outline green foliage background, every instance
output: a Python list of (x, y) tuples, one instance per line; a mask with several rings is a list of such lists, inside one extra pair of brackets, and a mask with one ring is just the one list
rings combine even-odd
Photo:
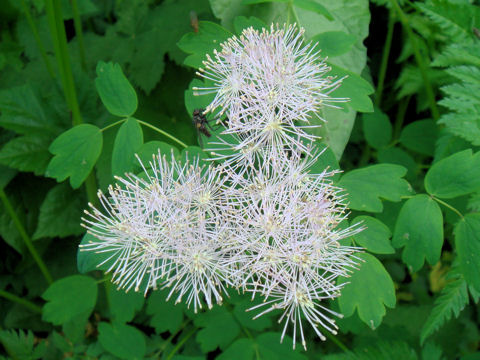
[[(0, 327), (1, 359), (327, 359), (479, 359), (480, 246), (480, 8), (468, 0), (431, 0), (410, 2), (381, 0), (208, 0), (10, 0), (3, 3), (0, 12), (0, 172)], [(113, 176), (140, 170), (134, 155), (146, 161), (153, 153), (174, 151), (179, 159), (202, 153), (191, 120), (192, 110), (208, 105), (208, 97), (194, 97), (192, 88), (203, 82), (194, 76), (206, 53), (211, 53), (222, 41), (250, 26), (260, 28), (273, 23), (296, 23), (305, 28), (305, 39), (315, 41), (337, 77), (348, 76), (332, 96), (351, 98), (341, 109), (326, 109), (322, 115), (328, 122), (320, 129), (321, 145), (329, 147), (313, 168), (321, 170), (326, 166), (344, 170), (334, 181), (348, 192), (352, 223), (362, 221), (368, 228), (349, 241), (365, 249), (359, 269), (352, 274), (339, 299), (329, 305), (346, 316), (338, 321), (341, 333), (322, 342), (308, 329), (308, 351), (291, 349), (291, 337), (279, 344), (280, 328), (272, 317), (250, 318), (250, 298), (233, 293), (223, 306), (196, 314), (181, 304), (166, 303), (164, 290), (143, 294), (116, 290), (97, 265), (102, 256), (77, 251), (79, 243), (89, 241), (79, 223), (87, 202), (96, 203), (96, 192), (114, 182)]]

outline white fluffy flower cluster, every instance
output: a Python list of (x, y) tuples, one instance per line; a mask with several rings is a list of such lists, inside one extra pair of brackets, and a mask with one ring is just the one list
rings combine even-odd
[(221, 45), (221, 51), (215, 51), (212, 59), (209, 55), (197, 74), (207, 80), (212, 86), (192, 89), (198, 94), (215, 93), (215, 98), (205, 111), (214, 113), (220, 117), (225, 113), (229, 122), (224, 134), (231, 134), (239, 138), (239, 143), (233, 146), (234, 150), (243, 152), (247, 149), (268, 146), (277, 151), (276, 155), (282, 154), (285, 148), (290, 150), (307, 152), (309, 143), (317, 138), (306, 130), (312, 126), (309, 121), (312, 114), (318, 112), (322, 106), (334, 106), (334, 103), (348, 101), (343, 98), (333, 98), (328, 95), (341, 84), (341, 79), (335, 81), (332, 77), (324, 75), (331, 69), (319, 57), (314, 44), (304, 44), (302, 40), (304, 29), (299, 30), (294, 26), (274, 28), (273, 24), (269, 32), (265, 29), (261, 32), (251, 28), (245, 29), (239, 38), (234, 36)]
[(119, 184), (109, 189), (109, 197), (99, 194), (105, 214), (94, 208), (84, 220), (84, 225), (97, 240), (85, 245), (84, 249), (107, 254), (105, 261), (119, 287), (129, 289), (169, 288), (169, 297), (194, 305), (195, 312), (205, 302), (209, 308), (215, 303), (221, 303), (230, 287), (262, 297), (264, 301), (250, 310), (261, 309), (257, 317), (274, 310), (282, 310), (279, 322), (284, 322), (282, 340), (290, 323), (293, 328), (293, 347), (299, 332), (302, 345), (306, 347), (302, 320), (309, 322), (319, 337), (325, 339), (321, 327), (335, 334), (337, 328), (332, 316), (342, 316), (326, 308), (325, 302), (338, 296), (341, 286), (335, 280), (340, 276), (347, 277), (356, 260), (353, 253), (359, 249), (342, 245), (340, 241), (360, 230), (358, 226), (343, 228), (340, 224), (348, 215), (341, 190), (333, 185), (330, 178), (334, 173), (327, 169), (315, 175), (311, 169), (321, 154), (311, 143), (315, 138), (307, 132), (309, 117), (322, 106), (345, 100), (331, 98), (328, 94), (341, 83), (323, 75), (329, 70), (325, 63), (319, 61), (312, 45), (303, 46), (302, 33), (292, 26), (260, 32), (247, 28), (239, 38), (234, 37), (222, 45), (222, 50), (204, 62), (205, 68), (199, 74), (213, 81), (213, 87), (197, 89), (198, 93), (213, 91), (217, 96), (206, 110), (228, 115), (223, 134), (234, 135), (240, 142), (223, 144), (236, 150), (217, 165), (200, 166), (198, 158), (192, 162), (180, 163), (174, 157), (156, 156), (141, 176), (130, 175), (125, 178), (118, 178)]

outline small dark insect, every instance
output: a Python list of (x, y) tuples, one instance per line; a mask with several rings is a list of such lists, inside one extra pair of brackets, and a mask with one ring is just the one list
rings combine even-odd
[(211, 137), (211, 132), (206, 128), (209, 127), (208, 121), (205, 114), (204, 113), (205, 110), (200, 108), (201, 109), (195, 109), (193, 112), (193, 118), (192, 120), (195, 127), (198, 132), (206, 136), (207, 137)]
[(209, 124), (205, 114), (205, 110), (201, 108), (199, 109), (195, 109), (194, 108), (192, 121), (195, 128), (197, 132), (197, 136), (198, 142), (201, 148), (205, 148), (202, 140), (202, 135), (207, 136), (205, 137), (209, 138), (211, 137), (210, 128), (210, 124)]
[(198, 19), (197, 15), (195, 11), (191, 11), (190, 14), (190, 23), (195, 33), (198, 33), (199, 29), (199, 26)]

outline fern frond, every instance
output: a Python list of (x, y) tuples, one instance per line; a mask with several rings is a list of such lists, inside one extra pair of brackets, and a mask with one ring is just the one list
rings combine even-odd
[(415, 5), (433, 21), (437, 25), (441, 28), (443, 32), (453, 41), (464, 41), (467, 39), (472, 39), (472, 27), (475, 26), (475, 20), (480, 19), (480, 15), (478, 8), (467, 5), (438, 0), (434, 0), (424, 4), (419, 3)]
[(433, 309), (426, 321), (422, 329), (420, 338), (423, 345), (425, 339), (434, 333), (443, 325), (454, 316), (456, 318), (469, 302), (469, 300), (466, 282), (461, 274), (454, 268), (450, 272), (447, 278), (453, 278), (442, 290), (439, 297), (435, 301)]
[(16, 331), (14, 330), (2, 330), (0, 333), (0, 342), (4, 347), (10, 356), (15, 359), (37, 359), (41, 357), (41, 351), (38, 355), (34, 348), (34, 337), (32, 331), (25, 332), (21, 330)]
[(480, 67), (480, 46), (477, 42), (473, 44), (468, 44), (456, 43), (449, 45), (444, 49), (442, 53), (437, 56), (431, 64), (432, 66), (439, 67), (443, 67), (461, 65), (470, 65)]

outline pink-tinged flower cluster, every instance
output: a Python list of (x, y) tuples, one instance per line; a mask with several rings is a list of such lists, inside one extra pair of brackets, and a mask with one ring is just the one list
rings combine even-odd
[(303, 320), (307, 320), (321, 339), (325, 339), (324, 330), (336, 334), (337, 327), (333, 318), (342, 316), (328, 308), (326, 302), (339, 296), (342, 285), (337, 282), (338, 276), (347, 277), (358, 259), (354, 255), (358, 248), (342, 245), (342, 241), (362, 229), (358, 226), (344, 226), (348, 212), (341, 189), (335, 186), (330, 179), (335, 172), (325, 169), (315, 172), (321, 152), (314, 145), (316, 138), (307, 132), (310, 116), (323, 106), (346, 100), (332, 98), (328, 95), (341, 83), (325, 75), (329, 67), (318, 58), (312, 44), (302, 45), (303, 30), (297, 31), (295, 27), (273, 28), (268, 31), (246, 29), (239, 38), (234, 37), (222, 45), (222, 50), (206, 60), (200, 74), (213, 83), (211, 88), (196, 89), (200, 93), (215, 92), (216, 96), (206, 111), (228, 116), (223, 134), (230, 136), (218, 140), (227, 153), (219, 153), (209, 166), (200, 166), (198, 157), (192, 162), (179, 163), (174, 157), (157, 156), (143, 170), (143, 174), (118, 178), (118, 186), (109, 188), (109, 195), (98, 194), (105, 212), (92, 208), (83, 224), (96, 239), (82, 249), (104, 254), (114, 281), (121, 288), (137, 290), (161, 287), (168, 289), (168, 297), (193, 306), (196, 312), (205, 302), (209, 308), (215, 303), (221, 304), (230, 286), (264, 300), (249, 310), (258, 311), (256, 318), (274, 310), (282, 310), (279, 322), (283, 322), (282, 341), (289, 326), (293, 328), (293, 347), (298, 337), (306, 349)]
[(223, 226), (217, 222), (222, 210), (224, 180), (219, 175), (217, 168), (210, 166), (199, 166), (197, 157), (192, 163), (179, 164), (172, 154), (169, 158), (162, 156), (155, 157), (148, 168), (144, 168), (144, 176), (128, 175), (124, 178), (117, 178), (119, 183), (115, 188), (109, 187), (109, 196), (99, 193), (99, 198), (106, 213), (105, 215), (91, 205), (92, 210), (85, 213), (90, 216), (83, 219), (84, 225), (97, 240), (83, 246), (83, 250), (89, 250), (108, 255), (103, 263), (109, 264), (108, 272), (112, 272), (112, 281), (121, 288), (138, 290), (142, 287), (147, 292), (148, 288), (167, 287), (171, 290), (168, 297), (174, 297), (176, 303), (185, 300), (189, 306), (193, 301), (195, 312), (205, 301), (210, 308), (214, 302), (222, 303), (224, 288), (224, 283), (229, 283), (229, 266), (224, 265), (226, 250), (218, 235)]
[(304, 29), (299, 30), (293, 25), (286, 27), (272, 27), (270, 31), (264, 29), (260, 32), (251, 28), (245, 29), (238, 38), (234, 36), (221, 45), (221, 51), (215, 51), (213, 57), (208, 56), (197, 73), (206, 80), (208, 85), (202, 88), (193, 88), (197, 94), (216, 93), (215, 98), (205, 111), (214, 113), (221, 117), (224, 113), (228, 119), (224, 134), (232, 134), (239, 138), (239, 143), (233, 146), (234, 150), (241, 151), (249, 147), (269, 146), (274, 149), (286, 147), (291, 150), (307, 150), (307, 143), (314, 141), (316, 137), (307, 131), (311, 126), (309, 120), (313, 113), (317, 113), (324, 106), (333, 106), (348, 99), (331, 97), (330, 93), (340, 85), (342, 80), (325, 75), (331, 69), (320, 57), (314, 43), (304, 44), (303, 39)]

